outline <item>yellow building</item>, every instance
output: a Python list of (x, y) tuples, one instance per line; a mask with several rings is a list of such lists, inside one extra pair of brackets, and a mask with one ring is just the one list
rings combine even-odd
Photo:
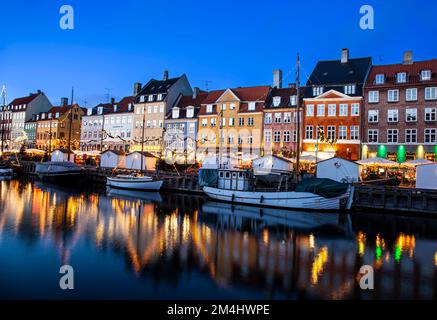
[(201, 161), (206, 157), (215, 156), (221, 164), (225, 163), (223, 159), (236, 157), (244, 162), (262, 155), (263, 119), (263, 110), (265, 101), (270, 91), (270, 86), (260, 86), (256, 87), (250, 87), (229, 89), (210, 92), (208, 98), (203, 101), (201, 107), (198, 118), (198, 143), (197, 158)]
[[(71, 148), (73, 150), (79, 149), (80, 141), (81, 119), (85, 112), (77, 103), (73, 105), (66, 105), (54, 107), (47, 112), (38, 114), (37, 116), (36, 135), (36, 148), (43, 150), (52, 151), (58, 148), (68, 148), (69, 143), (67, 142), (70, 136)], [(71, 124), (71, 136), (70, 133), (70, 122)]]

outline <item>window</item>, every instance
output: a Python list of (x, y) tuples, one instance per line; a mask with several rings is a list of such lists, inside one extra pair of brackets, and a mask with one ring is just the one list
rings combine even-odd
[(305, 138), (311, 140), (312, 140), (314, 136), (313, 131), (313, 129), (314, 131), (313, 126), (306, 126), (306, 130), (305, 131), (306, 133)]
[(140, 96), (140, 101), (141, 103), (145, 102), (145, 96)]
[(351, 106), (351, 116), (359, 116), (360, 112), (359, 110), (360, 108), (360, 104), (358, 103), (353, 103)]
[(348, 114), (348, 105), (346, 104), (340, 104), (339, 109), (339, 116), (347, 116)]
[(368, 102), (371, 103), (378, 103), (379, 101), (379, 91), (369, 91)]
[(336, 136), (336, 127), (334, 126), (328, 126), (327, 129), (327, 138), (330, 140), (334, 140)]
[(228, 142), (229, 144), (233, 144), (234, 142), (234, 136), (231, 132), (231, 134), (229, 134), (228, 138)]
[(283, 142), (290, 142), (291, 134), (290, 136), (290, 131), (284, 131), (283, 136)]
[(387, 132), (387, 143), (398, 143), (398, 129), (388, 129)]
[(320, 87), (313, 87), (313, 96), (318, 96), (322, 94), (323, 94), (323, 87), (319, 86)]
[(415, 109), (406, 109), (406, 122), (416, 122), (417, 120), (417, 109), (413, 108)]
[(274, 119), (274, 123), (281, 123), (282, 117), (281, 113), (275, 113)]
[(336, 116), (336, 105), (334, 104), (329, 104), (328, 107), (328, 116)]
[(210, 126), (213, 127), (215, 127), (217, 124), (217, 118), (211, 118), (210, 122)]
[(176, 119), (179, 118), (179, 108), (174, 108), (172, 112), (172, 118)]
[(406, 129), (405, 132), (405, 143), (417, 143), (417, 129)]
[(208, 113), (212, 113), (213, 111), (213, 106), (214, 105), (210, 104), (206, 106), (206, 112)]
[(249, 117), (248, 120), (248, 126), (254, 126), (254, 118), (253, 117)]
[(431, 70), (422, 70), (421, 73), (421, 80), (424, 81), (431, 80)]
[(271, 143), (272, 132), (269, 130), (264, 132), (264, 137), (265, 143)]
[(148, 100), (149, 102), (153, 102), (153, 95), (149, 95)]
[(284, 123), (291, 123), (291, 113), (289, 112), (285, 112), (284, 115)]
[(281, 138), (281, 132), (279, 131), (275, 131), (274, 134), (274, 142), (280, 142)]
[(375, 84), (384, 84), (385, 82), (385, 75), (383, 74), (377, 74), (375, 78)]
[(290, 98), (290, 102), (291, 106), (296, 106), (297, 104), (297, 97), (296, 95), (292, 95)]
[(325, 114), (325, 106), (324, 104), (321, 104), (317, 105), (317, 115), (318, 117), (326, 115)]
[(428, 128), (426, 129), (425, 130), (425, 143), (429, 144), (430, 143), (434, 144), (435, 142), (436, 144), (436, 139), (437, 129), (433, 128), (432, 129)]
[(405, 72), (399, 72), (401, 73), (397, 73), (396, 78), (397, 83), (406, 83), (407, 81), (407, 73)]
[(307, 117), (311, 117), (314, 116), (314, 105), (307, 105), (306, 108), (306, 115)]
[(236, 104), (235, 103), (231, 103), (230, 106), (230, 110), (235, 110), (236, 108)]
[(273, 97), (273, 105), (274, 107), (278, 107), (280, 105), (281, 101), (281, 97)]
[(410, 89), (406, 89), (406, 101), (416, 101), (417, 99), (417, 88), (408, 88)]
[(164, 107), (162, 104), (160, 107), (160, 113), (164, 113)]
[(387, 122), (391, 123), (395, 123), (398, 122), (398, 113), (399, 113), (397, 109), (389, 109), (388, 112), (387, 118)]
[(202, 119), (202, 127), (206, 127), (207, 125), (207, 119)]
[(187, 108), (186, 114), (187, 116), (187, 118), (193, 118), (194, 116), (194, 108)]
[(425, 121), (436, 121), (436, 108), (425, 108)]
[(347, 140), (347, 126), (339, 126), (338, 139), (341, 140)]
[(368, 113), (368, 122), (371, 123), (378, 123), (379, 119), (378, 119), (379, 114), (379, 110), (369, 110)]
[(359, 126), (351, 126), (350, 129), (350, 137), (351, 135), (350, 139), (355, 141), (360, 139), (359, 130)]
[(254, 136), (250, 135), (248, 137), (248, 144), (253, 144), (253, 137)]
[(344, 93), (348, 95), (355, 94), (356, 90), (356, 86), (354, 85), (346, 85), (344, 88)]
[(239, 126), (244, 126), (245, 122), (244, 118), (242, 117), (240, 117), (239, 120)]
[(256, 107), (256, 103), (254, 102), (249, 102), (248, 109), (250, 111), (254, 111)]
[(425, 88), (425, 100), (436, 100), (437, 98), (437, 87), (427, 87), (429, 88)]
[(223, 127), (226, 126), (226, 118), (222, 118), (222, 125)]
[(221, 107), (222, 112), (223, 111), (226, 110), (226, 104), (222, 104)]
[(265, 124), (271, 124), (272, 122), (272, 114), (270, 113), (266, 113), (265, 116)]
[(231, 117), (230, 119), (229, 117), (229, 126), (234, 126), (235, 124), (235, 118)]
[(153, 108), (153, 113), (157, 114), (158, 112), (158, 107), (156, 104)]
[(293, 130), (293, 138), (292, 142), (297, 142), (297, 130)]
[(399, 100), (399, 90), (395, 89), (397, 90), (389, 90), (388, 93), (388, 102), (398, 102)]
[(152, 106), (148, 106), (147, 109), (147, 113), (150, 114), (152, 113)]

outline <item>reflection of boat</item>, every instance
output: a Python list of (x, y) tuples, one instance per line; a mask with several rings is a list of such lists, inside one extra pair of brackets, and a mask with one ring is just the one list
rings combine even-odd
[(312, 212), (307, 212), (266, 208), (262, 208), (250, 206), (228, 204), (219, 202), (209, 201), (202, 206), (202, 213), (219, 215), (222, 220), (231, 216), (241, 220), (245, 218), (248, 219), (262, 220), (265, 224), (265, 226), (274, 225), (282, 225), (303, 230), (310, 230), (326, 226), (339, 226), (339, 214), (332, 214)]
[[(83, 168), (73, 163), (69, 162), (43, 162), (45, 163), (40, 163), (36, 165), (35, 172), (41, 180), (45, 180), (57, 182), (67, 182), (64, 179), (83, 176)], [(72, 182), (71, 180), (68, 181)]]
[(116, 189), (108, 187), (107, 192), (108, 196), (113, 196), (125, 198), (133, 200), (144, 200), (154, 202), (162, 202), (162, 198), (160, 194), (157, 192), (146, 192), (134, 190), (132, 190)]
[(0, 181), (7, 181), (12, 179), (14, 177), (11, 175), (0, 175)]
[(14, 174), (14, 173), (13, 169), (6, 167), (1, 166), (0, 169), (0, 176), (10, 176)]
[(114, 177), (107, 177), (107, 186), (114, 188), (128, 189), (133, 190), (160, 190), (164, 181), (158, 180), (153, 180), (151, 177), (139, 175), (118, 175)]
[(203, 190), (211, 198), (222, 201), (255, 205), (261, 206), (291, 209), (318, 210), (338, 210), (342, 208), (350, 209), (351, 199), (353, 193), (350, 185), (341, 183), (328, 179), (318, 179), (316, 178), (303, 180), (301, 184), (297, 186), (296, 191), (286, 191), (282, 192), (278, 191), (259, 191), (252, 187), (250, 174), (242, 170), (218, 170), (217, 187), (212, 187), (206, 186)]

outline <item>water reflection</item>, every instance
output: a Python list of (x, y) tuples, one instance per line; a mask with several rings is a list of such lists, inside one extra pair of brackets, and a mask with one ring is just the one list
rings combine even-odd
[[(194, 196), (109, 190), (100, 192), (74, 191), (32, 181), (0, 181), (0, 258), (14, 266), (19, 260), (42, 270), (55, 269), (64, 264), (71, 264), (80, 268), (79, 284), (76, 298), (151, 298), (285, 298), (350, 299), (435, 298), (437, 291), (437, 222), (419, 219), (405, 219), (363, 215), (318, 214), (237, 206), (209, 201)], [(45, 286), (38, 294), (29, 294), (26, 287), (19, 284), (37, 282), (28, 274), (17, 274), (3, 267), (0, 271), (0, 297), (10, 297), (12, 293), (5, 288), (15, 287), (13, 297), (48, 298), (61, 296), (56, 287)], [(358, 271), (364, 263), (375, 267), (375, 291), (369, 292), (361, 291), (357, 283)], [(42, 278), (41, 283), (51, 283), (58, 274), (48, 274)], [(26, 260), (30, 252), (42, 256), (41, 260)], [(55, 250), (55, 259), (50, 258), (50, 251)], [(100, 284), (106, 281), (105, 285), (94, 285), (90, 279)]]

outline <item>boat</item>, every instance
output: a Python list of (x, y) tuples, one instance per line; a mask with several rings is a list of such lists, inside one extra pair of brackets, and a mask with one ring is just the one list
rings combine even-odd
[(303, 210), (330, 211), (337, 211), (343, 209), (349, 210), (352, 204), (353, 190), (352, 184), (340, 183), (330, 179), (325, 179), (313, 178), (305, 179), (297, 186), (295, 191), (257, 190), (252, 181), (252, 177), (248, 170), (236, 170), (222, 169), (218, 170), (217, 183), (208, 186), (204, 186), (203, 190), (210, 198), (221, 201), (276, 208), (282, 208)]
[(114, 177), (107, 177), (107, 186), (112, 188), (116, 188), (134, 190), (151, 190), (156, 191), (160, 190), (163, 184), (163, 180), (155, 180), (149, 176), (137, 175), (118, 175)]
[(0, 166), (0, 176), (12, 176), (14, 174), (14, 170), (11, 168), (6, 167), (4, 166)]
[[(71, 179), (67, 181), (70, 182), (76, 182), (84, 177), (84, 169), (81, 167), (71, 162), (45, 162), (36, 164), (35, 172), (40, 179), (45, 181), (60, 182), (67, 182), (65, 179)], [(77, 178), (73, 180), (70, 178)]]

